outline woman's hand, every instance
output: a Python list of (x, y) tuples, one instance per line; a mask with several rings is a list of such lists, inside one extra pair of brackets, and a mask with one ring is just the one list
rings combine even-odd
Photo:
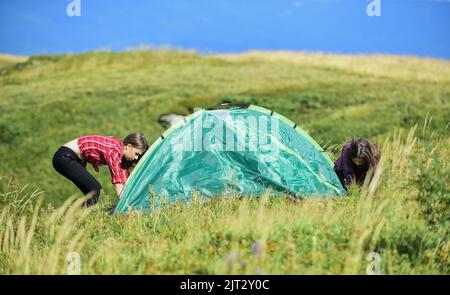
[(115, 183), (117, 184), (112, 184), (114, 185), (114, 189), (118, 197), (120, 198), (121, 196), (122, 190), (123, 192), (124, 185), (120, 183)]

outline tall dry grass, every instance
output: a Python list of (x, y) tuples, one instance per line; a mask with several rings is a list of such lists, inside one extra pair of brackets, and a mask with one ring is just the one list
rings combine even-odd
[[(404, 274), (449, 273), (450, 245), (447, 227), (426, 222), (424, 206), (418, 200), (422, 186), (416, 186), (418, 177), (429, 169), (419, 163), (430, 156), (430, 150), (424, 148), (415, 135), (418, 131), (415, 127), (408, 132), (400, 129), (388, 136), (382, 145), (382, 169), (369, 188), (352, 187), (347, 197), (302, 200), (294, 203), (290, 198), (276, 198), (266, 195), (256, 198), (222, 198), (205, 202), (197, 195), (187, 204), (171, 204), (154, 209), (151, 214), (128, 214), (111, 217), (106, 212), (104, 204), (90, 210), (80, 209), (82, 199), (70, 198), (59, 208), (43, 207), (40, 200), (25, 198), (26, 190), (13, 190), (1, 193), (1, 197), (9, 200), (1, 203), (0, 228), (0, 272), (8, 274), (62, 274), (67, 272), (67, 255), (72, 252), (80, 253), (81, 260), (81, 273), (86, 274), (332, 274), (364, 274), (369, 266), (371, 253), (378, 253), (380, 258), (380, 272), (384, 274)], [(435, 154), (448, 148), (448, 141), (437, 137)]]

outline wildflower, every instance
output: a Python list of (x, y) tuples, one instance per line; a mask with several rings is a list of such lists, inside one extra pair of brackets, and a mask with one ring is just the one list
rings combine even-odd
[(263, 246), (261, 242), (260, 241), (256, 241), (256, 242), (252, 244), (251, 249), (254, 257), (258, 259), (262, 257), (262, 252)]

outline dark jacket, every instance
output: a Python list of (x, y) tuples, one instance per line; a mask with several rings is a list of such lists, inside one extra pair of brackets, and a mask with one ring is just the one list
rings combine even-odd
[(355, 183), (360, 185), (363, 184), (368, 168), (366, 163), (360, 166), (353, 163), (353, 162), (349, 155), (349, 151), (351, 146), (352, 141), (348, 141), (345, 145), (342, 150), (341, 155), (335, 162), (334, 169), (340, 180), (342, 184), (345, 188), (352, 183)]

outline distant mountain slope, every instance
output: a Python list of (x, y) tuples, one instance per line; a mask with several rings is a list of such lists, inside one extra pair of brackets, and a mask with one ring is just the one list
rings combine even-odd
[(27, 60), (27, 57), (15, 56), (14, 55), (0, 54), (0, 69), (7, 66), (20, 62), (23, 62)]

